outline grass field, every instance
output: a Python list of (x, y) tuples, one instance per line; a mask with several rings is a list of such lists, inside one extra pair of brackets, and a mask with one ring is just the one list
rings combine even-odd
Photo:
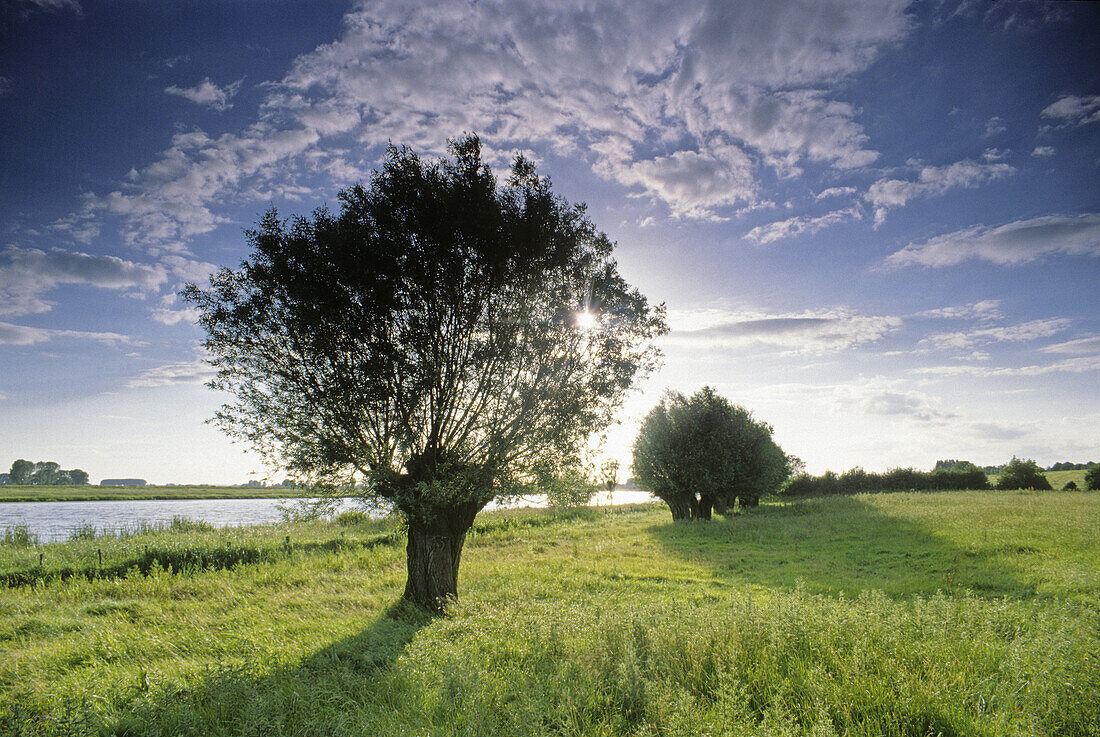
[[(0, 545), (0, 572), (10, 584), (0, 595), (0, 732), (11, 734), (562, 735), (1100, 735), (1100, 493), (939, 492), (863, 495), (768, 503), (728, 521), (672, 524), (661, 506), (588, 510), (570, 514), (528, 510), (482, 515), (463, 552), (460, 602), (448, 618), (432, 619), (396, 605), (404, 582), (402, 537), (390, 524), (346, 516), (339, 521), (231, 531), (184, 524), (148, 534), (80, 540), (40, 549)], [(23, 575), (37, 566), (43, 553), (42, 576)]]
[(210, 499), (283, 498), (300, 496), (302, 490), (286, 487), (233, 487), (211, 486), (150, 486), (140, 487), (130, 486), (104, 487), (92, 485), (39, 486), (27, 485), (2, 485), (0, 489), (0, 502), (71, 501), (106, 501)]
[(1079, 490), (1085, 489), (1085, 474), (1088, 472), (1084, 470), (1071, 470), (1067, 471), (1046, 471), (1044, 474), (1050, 483), (1053, 489), (1058, 490), (1062, 489), (1069, 481), (1073, 481)]

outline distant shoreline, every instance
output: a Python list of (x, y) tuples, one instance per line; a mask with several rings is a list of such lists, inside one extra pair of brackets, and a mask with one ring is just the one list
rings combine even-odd
[(72, 486), (11, 486), (0, 486), (0, 504), (7, 502), (47, 502), (104, 501), (173, 500), (300, 498), (306, 493), (304, 489), (289, 487), (170, 486), (98, 486), (94, 485)]

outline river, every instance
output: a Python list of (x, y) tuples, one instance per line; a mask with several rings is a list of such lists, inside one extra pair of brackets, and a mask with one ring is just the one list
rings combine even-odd
[[(177, 517), (206, 522), (216, 527), (259, 525), (277, 523), (284, 519), (283, 509), (294, 504), (298, 499), (196, 499), (188, 500), (88, 501), (66, 502), (14, 502), (0, 503), (0, 531), (17, 526), (26, 526), (28, 533), (43, 543), (65, 541), (78, 529), (90, 526), (100, 533), (169, 524)], [(601, 505), (640, 503), (654, 500), (647, 491), (621, 490), (609, 497), (604, 492), (592, 501)], [(545, 507), (545, 498), (536, 498), (515, 501), (509, 507)], [(340, 509), (353, 509), (358, 504), (355, 500), (344, 500)]]

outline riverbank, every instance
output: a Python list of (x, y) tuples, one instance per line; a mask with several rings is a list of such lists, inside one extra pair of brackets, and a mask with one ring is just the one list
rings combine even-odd
[(233, 499), (297, 498), (303, 495), (303, 490), (290, 487), (235, 487), (196, 485), (178, 486), (112, 486), (106, 487), (91, 485), (74, 486), (70, 485), (59, 486), (3, 485), (0, 489), (0, 502), (112, 501), (158, 500)]
[(572, 511), (520, 510), (481, 514), (463, 549), (459, 603), (446, 618), (427, 618), (398, 604), (405, 578), (403, 535), (395, 523), (352, 512), (329, 521), (244, 529), (179, 526), (146, 534), (89, 538), (37, 549), (8, 547), (0, 562), (9, 584), (0, 607), (0, 733), (435, 735), (801, 734), (994, 735), (1098, 734), (1100, 712), (1100, 496), (1052, 492), (939, 492), (866, 495), (768, 502), (731, 519), (673, 524), (663, 504)]

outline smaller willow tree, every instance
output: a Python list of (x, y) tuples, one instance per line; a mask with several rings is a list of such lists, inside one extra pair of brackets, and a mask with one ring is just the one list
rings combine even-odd
[(668, 504), (674, 520), (700, 519), (709, 521), (715, 508), (721, 510), (739, 500), (742, 505), (755, 505), (762, 494), (777, 490), (790, 474), (792, 461), (773, 440), (771, 425), (754, 419), (748, 410), (730, 403), (707, 386), (689, 398), (671, 391), (644, 419), (633, 448), (633, 473), (640, 483)]
[(234, 397), (214, 418), (231, 435), (249, 442), (274, 464), (313, 484), (362, 484), (368, 495), (388, 501), (401, 513), (408, 529), (406, 599), (437, 612), (457, 596), (458, 564), (467, 532), (484, 506), (572, 465), (590, 434), (607, 426), (634, 379), (653, 369), (658, 355), (650, 340), (666, 331), (663, 306), (653, 307), (620, 277), (611, 255), (614, 244), (587, 219), (583, 205), (569, 206), (527, 160), (516, 158), (509, 181), (501, 187), (481, 159), (479, 139), (474, 135), (451, 142), (451, 158), (426, 163), (408, 148), (392, 147), (369, 185), (343, 190), (339, 216), (320, 208), (311, 217), (282, 221), (272, 209), (247, 236), (252, 252), (239, 270), (222, 269), (204, 290), (189, 284), (183, 295), (198, 306), (217, 377), (210, 384)]

